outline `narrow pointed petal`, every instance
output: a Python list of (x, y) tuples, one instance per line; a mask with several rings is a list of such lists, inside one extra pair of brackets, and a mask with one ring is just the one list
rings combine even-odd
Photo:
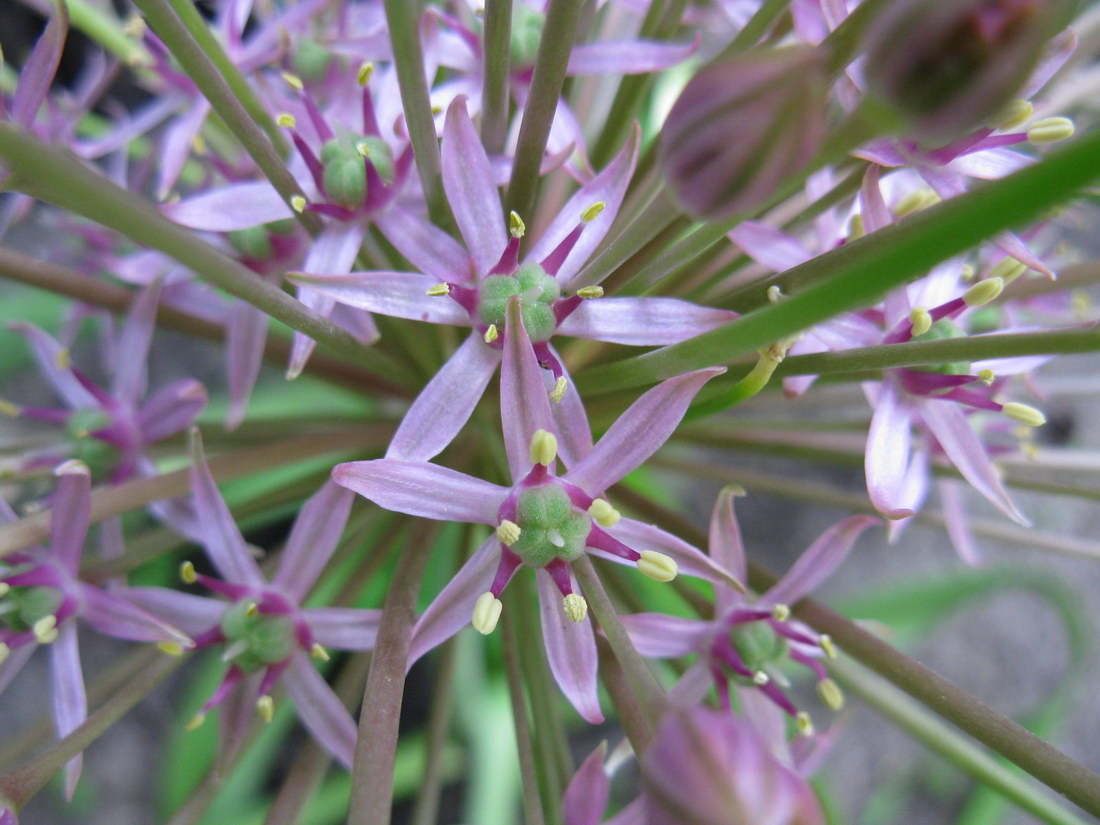
[(497, 261), (507, 242), (502, 208), (489, 161), (481, 142), (467, 114), (465, 96), (458, 96), (451, 104), (447, 112), (442, 139), (441, 156), (443, 185), (462, 236), (480, 274), (487, 273)]
[(453, 281), (462, 283), (469, 282), (475, 275), (471, 258), (465, 249), (446, 233), (414, 214), (395, 208), (375, 217), (375, 222), (379, 229), (401, 254), (424, 273), (433, 277), (435, 282)]
[(417, 273), (374, 271), (334, 275), (299, 273), (291, 273), (288, 279), (326, 297), (345, 305), (393, 317), (458, 326), (468, 326), (470, 322), (468, 313), (458, 304), (445, 296), (429, 296), (427, 290), (441, 282), (436, 276)]
[(33, 644), (27, 644), (13, 649), (3, 663), (0, 663), (0, 695), (20, 671), (27, 661), (33, 654), (38, 646)]
[(1034, 163), (1034, 158), (1006, 148), (992, 148), (957, 157), (945, 166), (949, 171), (981, 179), (991, 180), (1003, 177)]
[(357, 729), (352, 717), (306, 656), (299, 652), (294, 655), (282, 679), (291, 697), (299, 717), (316, 742), (326, 749), (346, 768), (350, 770), (353, 762)]
[(505, 327), (505, 338), (500, 387), (500, 408), (504, 442), (513, 479), (520, 479), (531, 466), (529, 451), (532, 437), (537, 430), (554, 431), (550, 400), (546, 392), (544, 379), (523, 322), (519, 298), (511, 298), (508, 303)]
[(697, 36), (693, 43), (669, 43), (639, 40), (601, 41), (576, 45), (570, 53), (567, 74), (571, 76), (612, 74), (616, 75), (649, 73), (673, 66), (688, 58), (698, 49), (699, 40)]
[(581, 622), (572, 622), (563, 611), (561, 594), (546, 570), (537, 570), (537, 583), (543, 635), (551, 671), (560, 688), (582, 718), (593, 724), (603, 723), (604, 718), (599, 706), (597, 687), (598, 658), (591, 621), (587, 617)]
[(259, 587), (266, 583), (248, 549), (236, 523), (219, 491), (206, 462), (201, 440), (196, 432), (192, 441), (192, 455), (191, 484), (198, 525), (202, 535), (202, 541), (208, 557), (221, 576), (228, 582)]
[(186, 647), (192, 645), (189, 636), (140, 608), (119, 594), (105, 591), (91, 585), (79, 583), (82, 605), (82, 617), (94, 628), (101, 633), (118, 638), (146, 642), (168, 642), (180, 644)]
[(725, 368), (706, 368), (664, 381), (644, 394), (616, 421), (595, 446), (592, 451), (567, 473), (568, 480), (579, 486), (591, 495), (596, 495), (616, 483), (646, 460), (667, 440), (681, 420), (691, 401), (702, 386), (713, 377), (724, 372)]
[(659, 297), (623, 298), (610, 297), (584, 301), (559, 325), (558, 334), (634, 346), (659, 346), (681, 342), (728, 323), (738, 317), (734, 312), (697, 305), (680, 299)]
[[(62, 623), (58, 637), (50, 646), (51, 660), (53, 711), (58, 737), (63, 738), (72, 732), (84, 722), (87, 714), (87, 702), (79, 654), (76, 623), (70, 621)], [(78, 755), (65, 766), (65, 791), (67, 799), (71, 799), (82, 770), (82, 755)]]
[(756, 221), (744, 221), (728, 233), (728, 237), (750, 258), (776, 272), (783, 272), (806, 261), (812, 256), (810, 252), (800, 241), (784, 232)]
[(1008, 495), (985, 449), (966, 416), (956, 405), (949, 401), (931, 400), (921, 406), (920, 415), (952, 463), (969, 483), (1007, 516), (1023, 526), (1030, 526), (1030, 522), (1017, 508)]
[(64, 463), (55, 471), (59, 478), (55, 502), (50, 523), (51, 536), (50, 543), (51, 554), (60, 561), (70, 573), (75, 574), (80, 564), (89, 524), (91, 479), (88, 467), (81, 462), (72, 461)]
[(143, 290), (131, 307), (119, 339), (112, 390), (113, 395), (123, 404), (134, 405), (146, 393), (148, 372), (147, 360), (151, 344), (160, 295), (160, 280), (155, 280), (150, 286)]
[(570, 283), (607, 234), (618, 212), (635, 166), (640, 140), (640, 129), (635, 123), (626, 142), (617, 156), (597, 175), (573, 195), (527, 254), (527, 260), (541, 261), (551, 253), (576, 227), (582, 213), (598, 202), (606, 204), (601, 213), (585, 225), (578, 240), (559, 268), (556, 279), (568, 290), (584, 285)]
[[(741, 533), (734, 506), (735, 500), (743, 491), (727, 487), (721, 490), (713, 508), (709, 529), (708, 544), (709, 554), (716, 563), (730, 572), (740, 581), (745, 582), (747, 574), (746, 557)], [(715, 611), (720, 615), (733, 605), (731, 595), (727, 589), (721, 588), (715, 591)]]
[(1049, 267), (1029, 249), (1024, 241), (1017, 235), (1011, 232), (1004, 232), (997, 236), (995, 243), (1008, 254), (1035, 271), (1039, 272), (1053, 281), (1057, 277), (1053, 270)]
[(461, 345), (423, 389), (401, 422), (386, 453), (387, 458), (415, 461), (427, 461), (436, 456), (451, 443), (468, 420), (485, 390), (500, 360), (501, 354), (485, 345), (476, 332)]
[(609, 802), (610, 792), (610, 780), (604, 768), (604, 759), (606, 755), (606, 743), (599, 746), (587, 757), (569, 783), (563, 795), (562, 810), (565, 825), (599, 825)]
[[(591, 430), (583, 402), (575, 388), (575, 383), (560, 353), (551, 344), (550, 352), (561, 366), (563, 375), (567, 383), (567, 389), (560, 402), (550, 405), (558, 440), (559, 454), (567, 468), (573, 466), (592, 450), (593, 442)], [(552, 389), (553, 377), (549, 372), (543, 370), (543, 378), (547, 385), (548, 392)]]
[(36, 326), (26, 323), (11, 323), (8, 328), (21, 334), (28, 340), (37, 364), (43, 375), (58, 394), (71, 409), (96, 409), (100, 407), (98, 400), (79, 382), (68, 365), (68, 352), (54, 339)]
[(231, 431), (237, 428), (245, 418), (250, 397), (261, 368), (266, 341), (269, 319), (267, 315), (244, 301), (240, 301), (233, 307), (232, 318), (227, 330), (226, 351), (229, 400), (225, 428)]
[(498, 508), (508, 490), (448, 468), (427, 463), (386, 458), (368, 461), (349, 462), (337, 465), (332, 472), (333, 480), (386, 509), (411, 515), (446, 521), (496, 524)]
[(728, 587), (743, 591), (743, 583), (714, 559), (692, 545), (652, 524), (648, 524), (629, 518), (623, 518), (607, 530), (611, 535), (639, 552), (646, 550), (655, 550), (670, 556), (676, 561), (680, 574), (695, 576), (710, 581), (723, 583)]
[(374, 648), (380, 623), (381, 611), (350, 608), (322, 607), (320, 608), (308, 608), (302, 611), (316, 642), (327, 648), (355, 651), (370, 650)]
[(847, 518), (827, 530), (803, 553), (793, 567), (761, 599), (767, 603), (792, 605), (810, 593), (839, 567), (862, 532), (868, 528), (882, 522), (873, 516), (858, 515)]
[(673, 658), (704, 650), (708, 638), (714, 631), (713, 623), (656, 613), (638, 613), (619, 617), (641, 656), (653, 658)]
[(878, 391), (867, 440), (865, 459), (865, 471), (869, 496), (876, 509), (889, 518), (902, 518), (912, 515), (912, 510), (904, 507), (903, 494), (905, 474), (909, 463), (911, 410), (891, 381), (885, 380)]
[(60, 63), (69, 26), (69, 16), (66, 4), (54, 5), (46, 26), (22, 69), (12, 102), (11, 119), (17, 124), (25, 128), (32, 127), (39, 110), (46, 98)]
[(946, 530), (952, 545), (963, 561), (970, 566), (980, 566), (984, 561), (969, 528), (965, 504), (965, 486), (954, 479), (942, 479), (937, 485), (939, 492)]
[(278, 571), (272, 582), (275, 587), (280, 588), (296, 601), (301, 602), (311, 589), (333, 553), (344, 531), (354, 497), (352, 492), (327, 480), (319, 491), (306, 501), (296, 518), (279, 563)]
[(490, 589), (501, 554), (499, 540), (491, 535), (475, 552), (431, 603), (415, 624), (411, 637), (408, 663), (409, 667), (427, 653), (470, 624), (475, 604), (479, 596)]
[(120, 595), (145, 612), (192, 637), (197, 636), (218, 626), (225, 611), (228, 606), (227, 602), (216, 599), (159, 587), (129, 587), (122, 590)]
[(138, 425), (145, 443), (151, 444), (176, 434), (187, 428), (204, 409), (207, 402), (207, 395), (204, 385), (192, 379), (183, 379), (166, 386), (155, 392), (141, 407), (138, 414)]
[(259, 182), (231, 184), (179, 202), (162, 206), (160, 211), (172, 220), (193, 229), (217, 232), (227, 232), (245, 229), (293, 217), (293, 212), (269, 182)]
[(163, 200), (169, 195), (191, 154), (195, 138), (200, 132), (211, 105), (202, 97), (192, 99), (191, 107), (180, 117), (169, 125), (164, 136), (158, 157), (156, 190), (158, 199)]

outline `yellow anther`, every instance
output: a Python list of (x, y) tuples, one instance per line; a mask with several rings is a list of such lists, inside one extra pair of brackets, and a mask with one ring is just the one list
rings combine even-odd
[(848, 239), (853, 240), (864, 236), (865, 232), (864, 222), (861, 214), (857, 213), (850, 218), (848, 229)]
[(604, 290), (601, 286), (596, 285), (592, 286), (588, 286), (578, 289), (576, 294), (583, 299), (592, 299), (604, 297)]
[(771, 611), (772, 618), (776, 621), (783, 622), (787, 621), (790, 617), (791, 613), (789, 606), (785, 604), (776, 604), (772, 606)]
[(483, 339), (486, 344), (491, 344), (499, 337), (499, 333), (495, 324), (490, 324), (483, 335)]
[(827, 634), (821, 634), (818, 640), (819, 645), (829, 659), (836, 659), (838, 654), (834, 643), (831, 637)]
[(281, 127), (292, 129), (296, 127), (296, 118), (292, 115), (288, 113), (280, 113), (276, 119), (276, 123)]
[(71, 366), (71, 359), (69, 350), (66, 348), (62, 348), (57, 351), (55, 358), (55, 363), (58, 369), (63, 370), (68, 370)]
[(987, 386), (991, 386), (996, 377), (994, 372), (990, 369), (983, 369), (978, 372), (977, 376), (981, 382)]
[(678, 566), (675, 560), (665, 554), (655, 551), (647, 550), (641, 552), (637, 565), (639, 571), (648, 577), (660, 582), (669, 582), (676, 578), (678, 571)]
[(495, 597), (493, 593), (487, 591), (479, 596), (475, 604), (471, 624), (480, 634), (487, 635), (492, 633), (498, 623), (502, 608), (502, 602)]
[(12, 417), (16, 417), (21, 413), (21, 408), (17, 405), (4, 399), (0, 399), (0, 413)]
[(932, 325), (932, 318), (928, 310), (922, 307), (917, 307), (912, 309), (909, 318), (912, 325), (912, 332), (913, 336), (919, 336), (929, 331)]
[(2, 598), (8, 594), (11, 589), (10, 585), (6, 582), (0, 582), (0, 598)]
[(185, 730), (190, 731), (194, 731), (203, 725), (206, 718), (205, 714), (197, 713), (185, 726)]
[(554, 463), (557, 456), (558, 444), (556, 436), (552, 433), (539, 428), (534, 434), (531, 440), (529, 454), (532, 462), (548, 467)]
[(786, 298), (780, 286), (773, 284), (767, 288), (766, 292), (767, 300), (772, 304), (778, 304), (782, 300)]
[(245, 616), (251, 618), (259, 615), (259, 608), (257, 602), (249, 602), (245, 609)]
[(555, 384), (550, 393), (551, 400), (555, 403), (560, 403), (564, 396), (568, 388), (568, 382), (563, 375), (556, 379)]
[(799, 734), (808, 737), (814, 735), (814, 728), (813, 723), (809, 715), (805, 712), (799, 712), (795, 718), (796, 726)]
[(586, 223), (595, 219), (606, 207), (606, 203), (602, 201), (598, 201), (585, 209), (581, 214), (581, 220)]
[(979, 282), (968, 289), (963, 296), (964, 303), (970, 307), (977, 307), (985, 305), (998, 297), (1004, 289), (1005, 281), (1001, 278), (995, 276)]
[(0, 642), (0, 664), (3, 664), (10, 654), (10, 647), (5, 643)]
[(89, 476), (90, 471), (87, 465), (82, 461), (78, 459), (70, 459), (57, 466), (53, 473), (58, 476), (78, 475)]
[(840, 688), (833, 680), (827, 678), (817, 682), (816, 689), (819, 697), (824, 704), (830, 709), (834, 711), (839, 711), (844, 705), (844, 696)]
[(762, 671), (758, 671), (753, 674), (752, 680), (755, 685), (760, 686), (767, 685), (770, 681), (768, 674)]
[(964, 264), (960, 269), (960, 277), (963, 282), (969, 282), (973, 280), (976, 274), (975, 268), (969, 264)]
[(202, 156), (207, 153), (207, 145), (204, 137), (200, 134), (195, 134), (192, 138), (192, 148), (197, 155)]
[(1005, 257), (992, 267), (989, 273), (990, 277), (999, 277), (1006, 285), (1011, 283), (1029, 269), (1026, 265), (1012, 257)]
[(48, 644), (56, 640), (58, 636), (57, 623), (56, 616), (51, 614), (41, 618), (34, 623), (32, 627), (32, 632), (36, 640), (41, 644)]
[(508, 227), (510, 235), (514, 238), (519, 239), (525, 236), (526, 228), (525, 223), (519, 214), (513, 210), (509, 212), (508, 221)]
[(173, 642), (160, 642), (156, 644), (160, 651), (170, 656), (180, 656), (183, 652), (182, 646)]
[(1023, 126), (1034, 115), (1034, 107), (1029, 101), (1022, 99), (1016, 99), (1007, 104), (989, 125), (1000, 131), (1012, 131)]
[(581, 596), (577, 594), (569, 594), (563, 598), (563, 608), (566, 615), (572, 622), (577, 623), (584, 621), (587, 615), (588, 608), (586, 600)]
[(304, 87), (303, 81), (297, 76), (288, 72), (282, 72), (281, 75), (282, 79), (290, 86), (297, 91), (302, 91)]
[(1029, 427), (1036, 427), (1041, 426), (1046, 423), (1045, 415), (1038, 409), (1029, 405), (1017, 402), (1010, 402), (1003, 405), (1002, 412), (1009, 417)]
[(134, 14), (125, 21), (122, 26), (123, 33), (135, 39), (142, 39), (147, 29), (147, 25), (141, 16)]
[(317, 660), (324, 662), (330, 661), (331, 658), (329, 653), (325, 647), (319, 643), (315, 642), (311, 645), (310, 655)]
[(519, 540), (522, 532), (518, 524), (506, 519), (501, 521), (496, 530), (496, 535), (503, 544), (510, 546)]
[(444, 296), (450, 294), (450, 285), (444, 282), (434, 285), (427, 290), (426, 294), (430, 296)]
[(443, 113), (443, 107), (439, 105), (432, 105), (431, 110), (433, 116), (437, 116)]
[(588, 515), (594, 519), (600, 526), (607, 527), (614, 526), (621, 518), (620, 512), (604, 499), (596, 498), (587, 510)]
[(931, 188), (923, 188), (905, 196), (893, 207), (892, 212), (897, 218), (901, 218), (926, 208), (939, 202), (940, 198)]
[(181, 563), (179, 570), (180, 579), (187, 584), (194, 584), (197, 580), (197, 575), (194, 564), (190, 561), (185, 561)]
[(1059, 142), (1072, 137), (1075, 131), (1075, 125), (1071, 119), (1064, 117), (1049, 117), (1035, 122), (1027, 130), (1028, 141), (1034, 144), (1047, 144)]
[(370, 148), (366, 141), (359, 141), (355, 146), (357, 152), (361, 157), (368, 158), (370, 157)]
[(271, 724), (274, 714), (274, 703), (272, 698), (268, 695), (264, 695), (257, 700), (256, 707), (258, 714), (266, 724)]
[(307, 199), (303, 196), (299, 195), (293, 195), (290, 199), (290, 205), (294, 211), (300, 214), (304, 212), (308, 203)]
[(368, 85), (373, 75), (374, 70), (374, 66), (372, 62), (368, 61), (361, 64), (357, 72), (356, 77), (357, 83), (362, 86)]

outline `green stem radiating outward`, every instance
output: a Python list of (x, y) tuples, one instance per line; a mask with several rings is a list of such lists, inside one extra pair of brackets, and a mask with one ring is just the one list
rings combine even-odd
[(481, 136), (486, 152), (491, 155), (503, 153), (507, 134), (510, 75), (512, 14), (512, 0), (488, 0), (485, 4), (484, 28), (483, 85), (481, 127)]
[(502, 622), (503, 656), (508, 685), (522, 780), (523, 798), (526, 825), (546, 825), (546, 817), (540, 792), (529, 713), (525, 699), (523, 675), (521, 669), (520, 639), (515, 626), (515, 611), (505, 611)]

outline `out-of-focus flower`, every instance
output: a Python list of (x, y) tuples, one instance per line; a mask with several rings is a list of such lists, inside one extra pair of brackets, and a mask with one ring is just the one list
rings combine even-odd
[(644, 818), (645, 825), (813, 825), (824, 822), (822, 810), (808, 782), (773, 756), (764, 742), (749, 723), (729, 713), (701, 706), (669, 714), (659, 727), (653, 743), (641, 759)]
[[(328, 659), (327, 647), (344, 650), (366, 650), (374, 647), (380, 611), (331, 607), (300, 607), (336, 548), (345, 526), (354, 496), (330, 481), (305, 503), (293, 527), (274, 577), (269, 583), (259, 569), (213, 480), (196, 434), (193, 446), (192, 485), (203, 545), (221, 580), (199, 574), (186, 562), (181, 571), (185, 582), (198, 582), (231, 602), (158, 588), (133, 588), (126, 594), (130, 600), (191, 633), (197, 646), (224, 645), (223, 660), (230, 664), (226, 676), (191, 724), (200, 724), (206, 713), (223, 702), (238, 685), (255, 695), (255, 708), (268, 721), (273, 708), (268, 692), (280, 678), (287, 687), (301, 720), (317, 740), (348, 768), (352, 762), (356, 732), (352, 718), (309, 659)], [(246, 727), (247, 717), (226, 720), (225, 729), (236, 732)], [(224, 712), (245, 711), (245, 707), (229, 704)]]
[(604, 741), (587, 757), (570, 781), (564, 793), (562, 803), (562, 813), (565, 825), (642, 825), (644, 812), (641, 799), (636, 799), (615, 815), (605, 820), (603, 816), (608, 805), (610, 794), (611, 767), (605, 759), (607, 747)]
[(811, 47), (798, 46), (741, 56), (705, 67), (686, 86), (670, 112), (661, 134), (661, 161), (666, 177), (686, 211), (706, 219), (723, 218), (763, 204), (789, 176), (804, 168), (817, 152), (825, 133), (825, 63), (822, 52)]
[(1017, 94), (1041, 56), (1048, 41), (1067, 23), (1070, 3), (1059, 0), (964, 0), (947, 3), (931, 0), (904, 0), (888, 4), (867, 31), (865, 73), (870, 90), (903, 115), (913, 136), (938, 140), (951, 139), (996, 114)]

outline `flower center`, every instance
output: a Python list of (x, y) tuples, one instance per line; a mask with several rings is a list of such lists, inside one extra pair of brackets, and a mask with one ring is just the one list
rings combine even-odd
[(788, 645), (786, 640), (774, 632), (770, 625), (765, 621), (752, 621), (734, 625), (730, 634), (730, 641), (746, 666), (754, 673), (765, 672), (785, 661), (788, 655)]
[(262, 613), (254, 601), (241, 600), (229, 607), (223, 614), (220, 624), (220, 628), (225, 638), (226, 648), (223, 659), (248, 673), (253, 673), (263, 668), (287, 660), (298, 641), (294, 621), (290, 615)]
[[(942, 319), (934, 322), (924, 333), (913, 337), (911, 341), (929, 341), (962, 337), (966, 334), (954, 323), (948, 319)], [(937, 365), (913, 366), (908, 368), (916, 371), (950, 375), (965, 375), (969, 373), (970, 367), (969, 362), (951, 362)]]
[(551, 483), (526, 489), (519, 494), (516, 505), (516, 523), (520, 529), (519, 538), (509, 546), (526, 565), (539, 568), (544, 567), (556, 558), (568, 562), (574, 561), (583, 554), (591, 527), (591, 518), (574, 507), (567, 493), (559, 485)]
[(30, 631), (42, 620), (57, 614), (63, 600), (63, 594), (57, 588), (44, 586), (12, 587), (0, 600), (0, 621), (11, 630), (18, 633)]
[(513, 296), (519, 296), (524, 325), (532, 342), (548, 341), (557, 327), (553, 304), (561, 295), (560, 287), (555, 279), (546, 272), (541, 265), (533, 262), (523, 263), (512, 275), (491, 275), (484, 279), (478, 291), (477, 313), (484, 324), (503, 328), (508, 300)]

